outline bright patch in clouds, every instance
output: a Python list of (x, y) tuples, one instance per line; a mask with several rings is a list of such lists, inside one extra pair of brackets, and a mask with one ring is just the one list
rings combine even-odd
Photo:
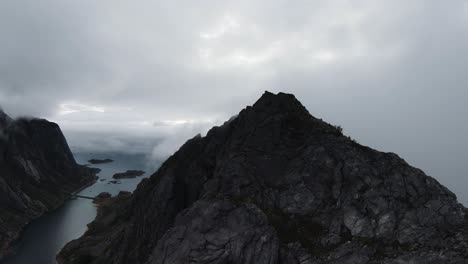
[(164, 126), (170, 126), (168, 127), (179, 126), (195, 124), (212, 124), (216, 121), (208, 119), (206, 120), (187, 119), (189, 120), (180, 119), (178, 120), (165, 120), (153, 122), (153, 125), (157, 127)]
[(225, 15), (216, 27), (213, 29), (203, 33), (200, 33), (200, 38), (208, 40), (212, 40), (217, 39), (227, 34), (235, 32), (239, 30), (241, 25), (240, 24), (236, 18), (230, 15)]
[(237, 49), (229, 51), (223, 53), (219, 52), (215, 55), (212, 49), (206, 48), (200, 51), (200, 60), (202, 66), (206, 69), (220, 69), (233, 67), (252, 66), (261, 66), (261, 65), (269, 62), (279, 55), (281, 50), (273, 45), (262, 50), (249, 51), (245, 50)]
[(332, 51), (326, 50), (322, 50), (313, 55), (313, 57), (317, 59), (319, 62), (328, 63), (335, 61), (337, 59), (337, 55)]
[(85, 112), (94, 112), (103, 113), (105, 112), (105, 108), (101, 106), (96, 106), (83, 104), (77, 103), (63, 103), (59, 105), (59, 109), (58, 114), (61, 115), (65, 115), (74, 113)]

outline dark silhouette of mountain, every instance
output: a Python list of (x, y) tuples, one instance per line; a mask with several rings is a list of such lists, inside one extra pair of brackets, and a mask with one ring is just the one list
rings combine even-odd
[(468, 225), (466, 209), (458, 203), (454, 194), (418, 169), (412, 167), (394, 153), (383, 153), (361, 145), (343, 135), (340, 129), (315, 118), (290, 94), (266, 92), (253, 106), (245, 108), (238, 115), (221, 126), (212, 128), (205, 137), (197, 136), (189, 140), (148, 179), (144, 179), (132, 195), (125, 194), (119, 195), (100, 207), (96, 220), (89, 225), (89, 230), (80, 238), (67, 244), (57, 257), (59, 263), (215, 263), (220, 264), (271, 263), (291, 264), (333, 263), (468, 263)]
[(77, 165), (64, 137), (58, 125), (42, 119), (21, 119), (13, 120), (0, 110), (0, 251), (0, 259), (13, 252), (13, 244), (19, 237), (25, 225), (42, 214), (58, 207), (64, 202), (67, 197), (66, 193), (70, 193), (90, 184), (95, 181), (96, 176), (91, 170), (81, 165)]
[(87, 161), (91, 164), (101, 164), (113, 162), (113, 160), (111, 159), (91, 159)]
[(134, 178), (141, 176), (143, 176), (145, 173), (145, 171), (139, 170), (127, 170), (127, 171), (120, 173), (115, 173), (112, 178), (117, 179)]

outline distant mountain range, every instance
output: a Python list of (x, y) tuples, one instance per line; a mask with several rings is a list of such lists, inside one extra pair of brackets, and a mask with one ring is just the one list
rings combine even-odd
[(379, 152), (359, 144), (342, 134), (342, 130), (312, 116), (293, 95), (281, 93), (277, 94), (266, 92), (255, 104), (242, 110), (239, 115), (221, 126), (212, 128), (205, 137), (197, 136), (189, 140), (148, 179), (143, 180), (132, 195), (123, 194), (100, 206), (96, 220), (89, 225), (89, 229), (82, 237), (67, 244), (58, 256), (58, 263), (149, 263), (158, 264), (181, 263), (252, 264), (389, 263), (468, 263), (468, 229), (467, 210), (459, 203), (453, 193), (420, 170), (410, 166), (395, 154)]
[(0, 249), (0, 260), (14, 251), (13, 244), (19, 237), (24, 227), (33, 219), (60, 206), (68, 198), (67, 194), (89, 185), (95, 181), (96, 177), (94, 173), (86, 167), (77, 164), (58, 125), (42, 119), (34, 119), (22, 118), (14, 120), (0, 110)]

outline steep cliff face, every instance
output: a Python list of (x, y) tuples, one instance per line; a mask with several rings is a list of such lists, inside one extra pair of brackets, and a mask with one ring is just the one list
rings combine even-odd
[(395, 154), (379, 152), (361, 145), (342, 135), (340, 130), (314, 117), (291, 95), (281, 93), (277, 95), (266, 92), (254, 105), (241, 111), (238, 116), (221, 126), (212, 128), (205, 137), (198, 136), (188, 141), (149, 178), (144, 180), (132, 195), (119, 195), (110, 203), (102, 205), (94, 222), (84, 236), (67, 244), (57, 257), (60, 263), (250, 263), (468, 263), (468, 224), (464, 207), (457, 202), (455, 195), (419, 169), (413, 168)]
[(0, 110), (0, 238), (0, 259), (6, 255), (12, 253), (12, 244), (19, 236), (25, 225), (45, 212), (55, 209), (63, 203), (66, 198), (65, 193), (72, 192), (89, 184), (95, 180), (95, 175), (86, 167), (77, 165), (64, 137), (58, 125), (41, 119), (23, 119), (13, 120)]

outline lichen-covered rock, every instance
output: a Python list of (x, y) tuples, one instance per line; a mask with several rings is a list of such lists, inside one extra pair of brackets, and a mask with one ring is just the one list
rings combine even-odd
[(455, 195), (418, 169), (411, 167), (395, 154), (379, 152), (358, 144), (343, 135), (340, 130), (314, 117), (291, 95), (281, 93), (276, 95), (267, 92), (252, 106), (245, 109), (222, 126), (211, 129), (205, 137), (197, 136), (187, 142), (148, 179), (143, 180), (133, 194), (125, 199), (115, 198), (106, 206), (100, 209), (97, 217), (83, 237), (66, 245), (58, 256), (59, 263), (228, 263), (232, 264), (251, 263), (311, 264), (326, 263), (467, 263), (468, 253), (468, 224), (464, 207), (457, 202)]
[(0, 250), (0, 259), (13, 252), (12, 244), (19, 236), (25, 225), (45, 212), (52, 210), (60, 206), (67, 197), (66, 193), (72, 192), (89, 184), (95, 180), (95, 174), (85, 167), (77, 165), (62, 133), (57, 124), (40, 119), (23, 119), (13, 120), (0, 110)]

